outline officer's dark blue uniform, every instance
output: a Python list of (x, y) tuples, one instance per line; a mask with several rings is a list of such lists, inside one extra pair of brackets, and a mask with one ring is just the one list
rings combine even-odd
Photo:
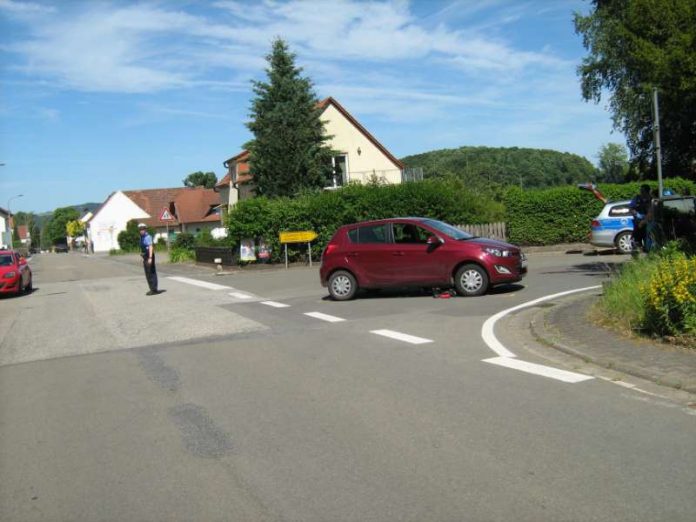
[[(148, 295), (158, 294), (158, 282), (156, 270), (154, 248), (149, 248), (154, 245), (152, 238), (146, 231), (145, 234), (141, 234), (140, 242), (141, 254), (143, 261), (143, 267), (150, 291)], [(145, 229), (141, 227), (141, 231)]]

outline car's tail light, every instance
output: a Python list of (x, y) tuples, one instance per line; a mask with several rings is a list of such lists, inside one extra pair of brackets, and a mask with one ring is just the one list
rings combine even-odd
[(330, 254), (334, 252), (338, 249), (338, 245), (334, 243), (329, 243), (326, 248), (323, 254), (323, 256), (329, 255)]
[(596, 220), (592, 220), (591, 225), (594, 228), (599, 228), (601, 225), (599, 221), (595, 219)]

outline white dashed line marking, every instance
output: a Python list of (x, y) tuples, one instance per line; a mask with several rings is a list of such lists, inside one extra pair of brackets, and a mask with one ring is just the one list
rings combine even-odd
[(304, 315), (317, 319), (333, 323), (346, 321), (345, 319), (338, 317), (326, 314), (319, 312), (311, 312), (307, 313), (304, 313)]
[(520, 360), (515, 358), (505, 357), (496, 357), (483, 360), (485, 362), (528, 373), (542, 376), (568, 383), (576, 383), (593, 379), (593, 377), (550, 367)]
[(251, 299), (254, 297), (253, 296), (248, 294), (237, 292), (233, 292), (229, 294), (231, 296), (240, 299)]
[(211, 290), (231, 290), (231, 287), (194, 279), (184, 277), (176, 276), (169, 276), (168, 279), (198, 287), (205, 288)]
[(285, 308), (290, 307), (290, 305), (278, 302), (272, 301), (261, 301), (261, 304), (272, 307), (277, 308)]
[(414, 336), (390, 330), (383, 329), (379, 330), (375, 330), (370, 332), (374, 334), (417, 345), (420, 344), (432, 343), (432, 340)]

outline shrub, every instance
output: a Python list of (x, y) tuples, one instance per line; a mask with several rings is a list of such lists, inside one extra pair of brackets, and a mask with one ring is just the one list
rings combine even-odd
[[(587, 241), (590, 231), (590, 224), (604, 206), (589, 193), (572, 186), (539, 190), (523, 190), (518, 187), (513, 187), (507, 190), (503, 199), (506, 211), (508, 238), (513, 243), (528, 245), (543, 245)], [(611, 200), (630, 199), (638, 193), (641, 182), (624, 184), (603, 184), (598, 188)], [(690, 181), (678, 178), (665, 180), (664, 186), (678, 194), (696, 194), (696, 184)], [(657, 182), (646, 182), (653, 188), (657, 188)]]
[(183, 232), (176, 235), (176, 237), (173, 243), (173, 249), (182, 249), (193, 250), (195, 243), (195, 236), (192, 234)]
[(128, 252), (137, 251), (140, 247), (140, 234), (137, 226), (138, 224), (137, 220), (130, 220), (127, 224), (126, 229), (120, 232), (117, 237), (118, 243), (121, 250)]
[(175, 246), (171, 249), (169, 258), (171, 263), (176, 263), (189, 262), (195, 260), (195, 255), (194, 250)]
[[(283, 255), (278, 236), (280, 231), (303, 230), (314, 230), (320, 237), (313, 243), (312, 252), (313, 258), (317, 259), (326, 244), (341, 225), (360, 221), (400, 216), (420, 216), (443, 220), (455, 224), (469, 224), (493, 222), (502, 220), (504, 214), (502, 204), (468, 190), (461, 181), (454, 179), (433, 180), (395, 185), (349, 185), (338, 190), (302, 193), (296, 198), (281, 198), (271, 199), (260, 197), (240, 201), (228, 215), (229, 241), (238, 243), (245, 238), (263, 238), (272, 249), (272, 260), (279, 261)], [(290, 259), (298, 259), (307, 250), (302, 248), (291, 248)]]
[(598, 305), (602, 321), (619, 330), (641, 331), (649, 335), (664, 336), (676, 336), (693, 345), (696, 340), (696, 258), (689, 257), (679, 250), (677, 243), (672, 242), (659, 253), (636, 259), (624, 264), (618, 276), (605, 286), (603, 296)]
[(667, 335), (674, 336), (696, 336), (696, 258), (688, 258), (682, 254), (661, 259), (657, 265), (648, 283), (642, 285), (641, 290), (645, 303), (645, 314), (644, 323), (647, 330), (661, 336)]

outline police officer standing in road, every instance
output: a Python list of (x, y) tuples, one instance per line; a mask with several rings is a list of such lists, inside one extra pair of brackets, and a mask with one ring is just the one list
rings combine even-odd
[(147, 230), (147, 226), (143, 223), (139, 223), (138, 227), (141, 238), (140, 241), (141, 255), (143, 259), (143, 265), (146, 278), (150, 290), (145, 294), (149, 296), (158, 294), (158, 282), (155, 261), (155, 252), (153, 240)]

